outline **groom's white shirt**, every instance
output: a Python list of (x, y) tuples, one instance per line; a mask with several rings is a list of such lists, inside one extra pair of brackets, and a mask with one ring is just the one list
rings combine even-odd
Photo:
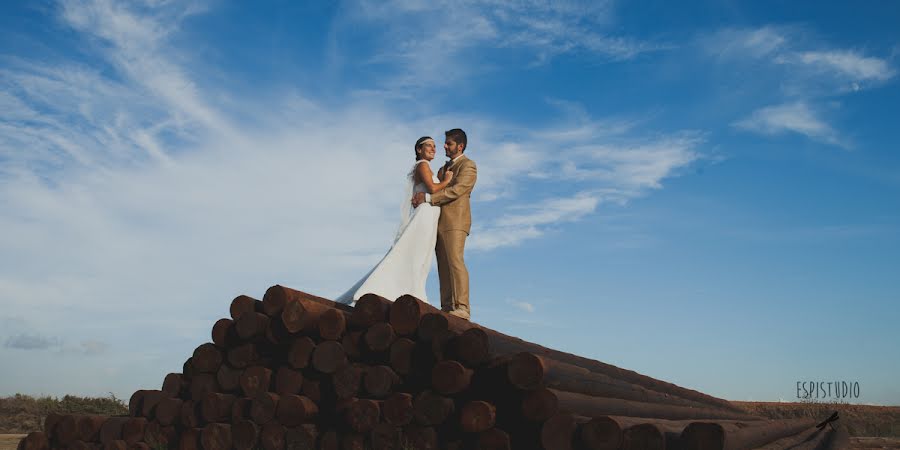
[[(451, 159), (453, 160), (448, 161), (451, 166), (454, 163), (459, 159), (465, 155), (461, 154), (455, 158)], [(426, 192), (425, 195), (425, 202), (430, 204), (431, 200), (431, 194)], [(444, 164), (447, 165), (447, 163)]]

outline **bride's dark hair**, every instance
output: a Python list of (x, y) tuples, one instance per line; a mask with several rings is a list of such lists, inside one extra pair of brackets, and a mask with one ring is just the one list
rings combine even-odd
[(418, 150), (422, 143), (428, 140), (434, 140), (429, 136), (424, 136), (419, 138), (416, 142), (414, 146), (414, 150), (416, 157), (417, 162), (418, 160), (422, 159), (419, 154)]

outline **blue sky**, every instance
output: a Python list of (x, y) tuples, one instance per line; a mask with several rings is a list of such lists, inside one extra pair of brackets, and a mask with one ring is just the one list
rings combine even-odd
[[(340, 294), (385, 253), (397, 226), (403, 183), (416, 138), (460, 126), (470, 134), (468, 154), (480, 167), (473, 198), (474, 229), (467, 246), (474, 321), (529, 340), (601, 360), (731, 400), (795, 400), (797, 381), (854, 381), (860, 383), (860, 403), (900, 404), (900, 244), (899, 33), (900, 5), (889, 2), (628, 2), (463, 1), (209, 2), (84, 0), (60, 2), (7, 2), (0, 6), (0, 355), (0, 393), (120, 395), (160, 385), (166, 372), (176, 372), (238, 293), (260, 297), (268, 286), (278, 283), (326, 296)], [(431, 273), (428, 295), (437, 299), (437, 274)]]

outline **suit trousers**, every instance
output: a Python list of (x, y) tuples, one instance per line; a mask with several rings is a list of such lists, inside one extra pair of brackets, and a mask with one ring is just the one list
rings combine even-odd
[(468, 318), (470, 313), (469, 302), (469, 276), (464, 261), (464, 252), (465, 242), (468, 235), (464, 230), (450, 230), (446, 231), (437, 231), (436, 254), (440, 286), (441, 306), (442, 311), (462, 310)]

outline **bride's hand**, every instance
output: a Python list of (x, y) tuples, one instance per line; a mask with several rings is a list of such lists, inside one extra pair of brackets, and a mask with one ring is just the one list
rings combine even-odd
[(453, 171), (449, 170), (446, 170), (444, 174), (444, 178), (443, 181), (448, 182), (452, 180), (454, 175)]

